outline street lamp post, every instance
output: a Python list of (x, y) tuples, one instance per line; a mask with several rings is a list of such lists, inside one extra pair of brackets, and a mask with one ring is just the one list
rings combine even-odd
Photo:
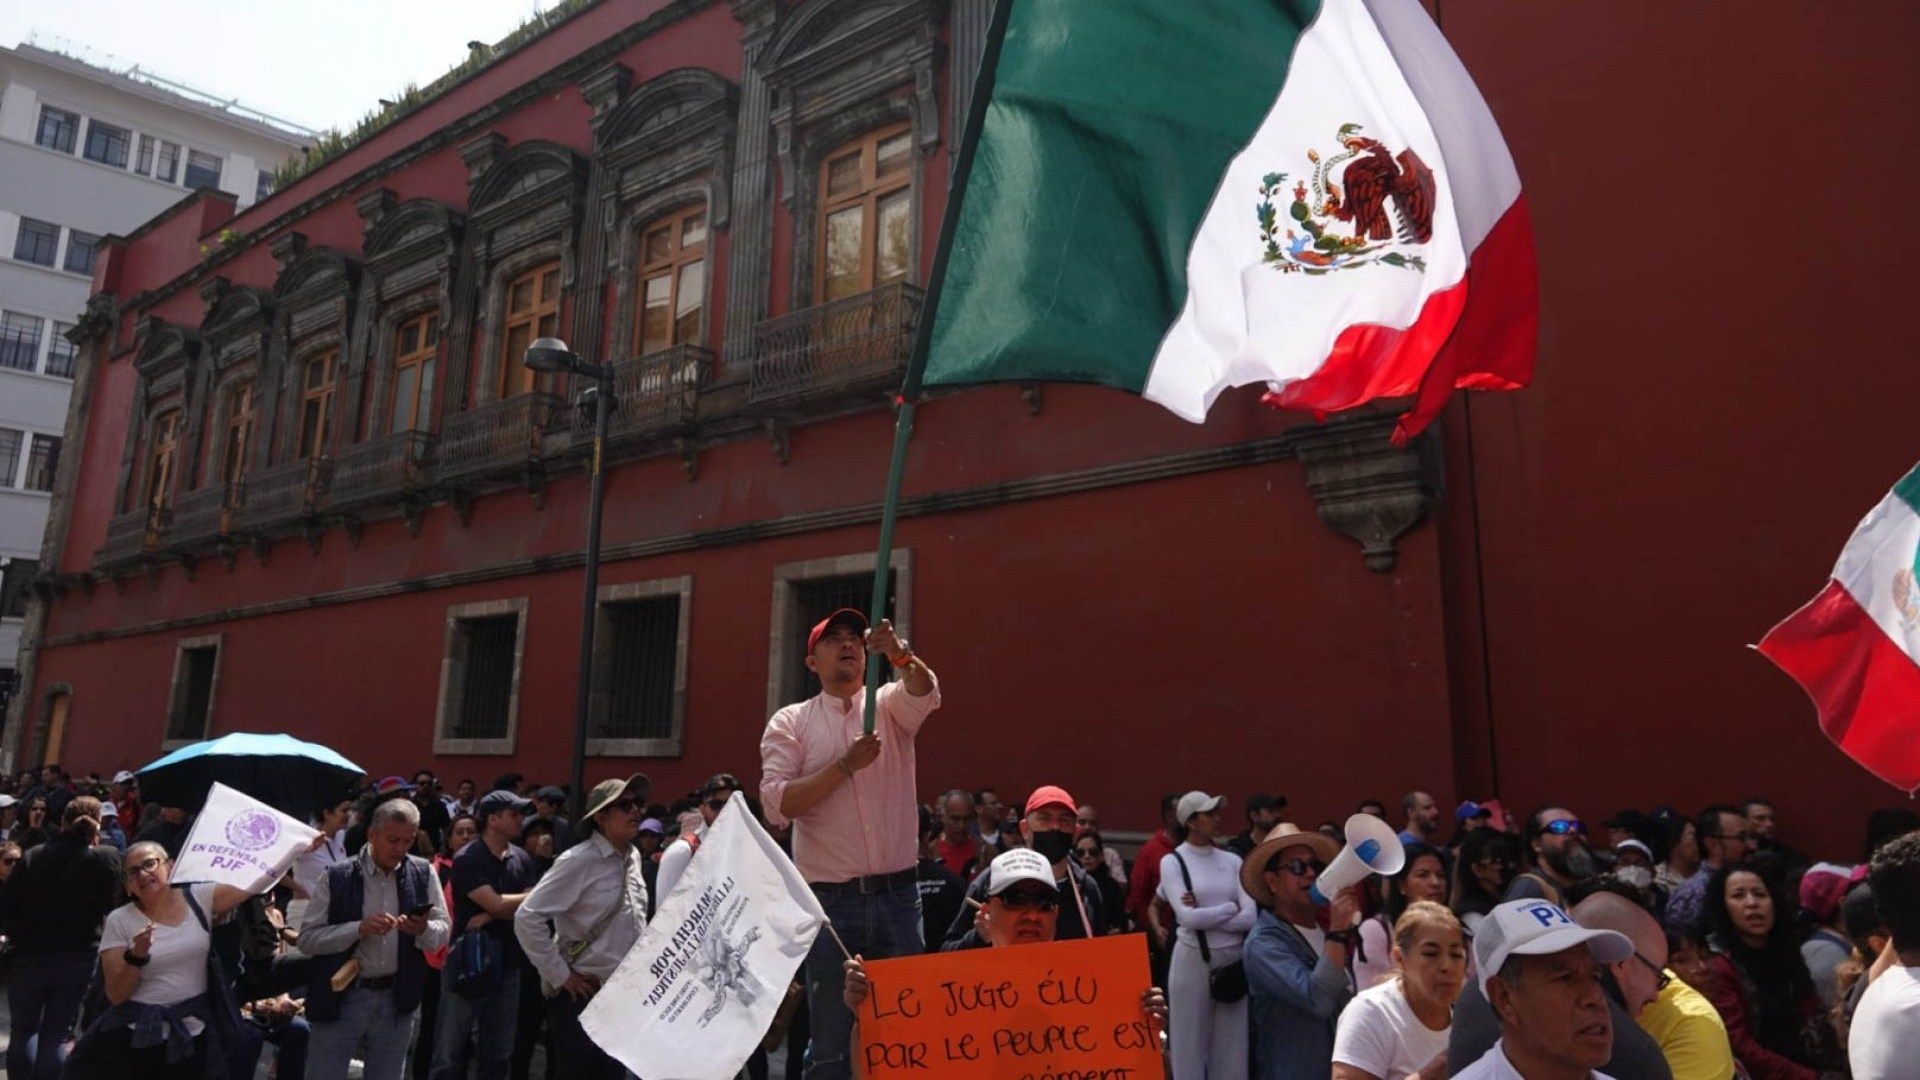
[(597, 585), (601, 547), (601, 520), (604, 488), (603, 455), (611, 411), (615, 405), (613, 390), (614, 368), (610, 365), (593, 364), (579, 359), (560, 338), (539, 338), (526, 351), (524, 363), (528, 369), (549, 374), (571, 373), (594, 381), (584, 392), (593, 395), (594, 433), (588, 468), (590, 486), (586, 525), (586, 543), (574, 738), (570, 763), (569, 809), (575, 824), (579, 822), (584, 800), (584, 763), (589, 722), (592, 661), (597, 620)]

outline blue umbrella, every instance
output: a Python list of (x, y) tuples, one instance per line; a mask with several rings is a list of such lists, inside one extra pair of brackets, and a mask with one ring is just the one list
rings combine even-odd
[(203, 804), (211, 784), (218, 781), (292, 815), (304, 817), (347, 796), (365, 771), (330, 748), (282, 734), (236, 733), (179, 748), (136, 771), (143, 800), (196, 811)]

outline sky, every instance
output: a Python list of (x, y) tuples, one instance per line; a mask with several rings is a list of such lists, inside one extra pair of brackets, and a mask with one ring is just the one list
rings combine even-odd
[(465, 59), (469, 40), (498, 41), (536, 11), (552, 7), (556, 0), (305, 0), (56, 0), (52, 3), (0, 0), (0, 44), (11, 46), (28, 40), (122, 70), (132, 65), (310, 128), (348, 127), (411, 82), (424, 85)]

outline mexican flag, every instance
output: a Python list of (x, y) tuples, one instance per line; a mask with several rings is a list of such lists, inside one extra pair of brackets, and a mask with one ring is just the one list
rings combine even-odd
[(1271, 405), (1323, 413), (1418, 392), (1401, 434), (1416, 432), (1438, 412), (1452, 388), (1519, 389), (1534, 370), (1538, 301), (1531, 229), (1516, 170), (1487, 105), (1435, 24), (1416, 0), (1003, 0), (980, 77), (928, 301), (932, 313), (922, 385), (943, 386), (1030, 380), (1086, 381), (1138, 393), (1197, 423), (1225, 388), (1266, 382)]
[(1913, 469), (1860, 523), (1842, 552), (1826, 587), (1811, 601), (1774, 628), (1759, 643), (1758, 650), (1803, 686), (1814, 702), (1823, 731), (1850, 756), (1878, 776), (1911, 794), (1920, 788), (1920, 584), (1916, 583), (1920, 550), (1920, 467)]

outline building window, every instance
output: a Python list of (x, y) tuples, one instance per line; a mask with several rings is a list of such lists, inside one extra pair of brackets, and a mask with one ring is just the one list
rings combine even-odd
[(430, 427), (429, 410), (433, 391), (435, 360), (438, 339), (437, 318), (433, 313), (425, 313), (404, 321), (396, 330), (393, 392), (390, 431), (397, 432), (410, 430), (425, 431)]
[(642, 232), (642, 265), (639, 277), (639, 316), (636, 321), (635, 351), (642, 356), (680, 344), (698, 343), (705, 290), (704, 247), (707, 231), (705, 206), (695, 206), (649, 226)]
[(14, 259), (48, 267), (54, 267), (58, 247), (60, 227), (54, 224), (29, 218), (21, 217), (19, 224), (14, 253)]
[(209, 733), (217, 683), (221, 637), (215, 636), (181, 640), (177, 648), (165, 737), (169, 743), (196, 741), (206, 738)]
[(59, 437), (35, 433), (31, 438), (31, 446), (27, 458), (26, 471), (23, 486), (25, 490), (52, 493), (62, 441)]
[(143, 489), (143, 505), (157, 510), (170, 505), (173, 476), (177, 457), (179, 429), (181, 413), (176, 409), (162, 414), (156, 418), (147, 461), (147, 467)]
[(0, 312), (0, 367), (33, 372), (37, 364), (44, 321), (40, 317), (14, 312)]
[(19, 429), (0, 428), (0, 488), (16, 488), (22, 448), (27, 434)]
[(14, 557), (0, 561), (0, 618), (24, 618), (27, 601), (26, 583), (36, 574), (39, 565), (36, 560)]
[(63, 266), (68, 271), (92, 276), (100, 240), (99, 236), (76, 229), (69, 229), (67, 249)]
[(507, 286), (504, 299), (500, 398), (507, 398), (534, 391), (538, 385), (538, 373), (526, 368), (524, 362), (525, 352), (535, 338), (556, 336), (560, 270), (558, 262), (550, 262), (515, 277)]
[[(783, 564), (775, 568), (769, 663), (768, 700), (770, 713), (785, 704), (804, 700), (821, 692), (818, 679), (805, 665), (805, 639), (810, 628), (837, 608), (852, 607), (864, 612), (869, 610), (875, 560), (872, 553)], [(890, 564), (887, 614), (903, 637), (910, 636), (912, 581), (910, 550), (894, 550)]]
[(303, 367), (300, 425), (298, 431), (297, 456), (310, 459), (324, 454), (330, 430), (337, 350), (330, 350), (307, 361)]
[(159, 143), (159, 150), (154, 175), (156, 179), (170, 183), (174, 182), (178, 168), (181, 148), (178, 144), (163, 140)]
[(255, 195), (255, 201), (265, 200), (274, 192), (274, 174), (267, 170), (258, 170)]
[(222, 158), (197, 150), (189, 150), (184, 175), (184, 186), (195, 189), (218, 188), (223, 167)]
[(856, 294), (908, 277), (911, 241), (911, 132), (904, 124), (876, 131), (828, 156), (821, 168), (821, 227), (816, 292), (824, 302)]
[(137, 149), (135, 159), (134, 170), (138, 175), (148, 176), (152, 175), (155, 139), (150, 135), (142, 133), (138, 138)]
[[(74, 328), (73, 324), (56, 321), (53, 325), (53, 332), (49, 346), (45, 370), (45, 374), (65, 378), (72, 378), (79, 348), (68, 339), (67, 334)], [(0, 354), (4, 354), (4, 346), (0, 346)]]
[(39, 146), (65, 153), (72, 153), (75, 147), (80, 119), (76, 113), (50, 106), (42, 105), (35, 141)]
[(691, 577), (601, 587), (590, 699), (589, 753), (599, 756), (675, 756), (681, 752), (686, 695), (687, 657), (692, 581)]
[(522, 598), (453, 606), (448, 613), (436, 723), (435, 753), (511, 754), (517, 721), (527, 602)]
[(242, 479), (246, 471), (254, 419), (253, 395), (254, 385), (250, 380), (237, 383), (228, 391), (225, 434), (220, 470), (220, 481), (230, 488)]
[(96, 118), (90, 121), (83, 151), (83, 157), (117, 168), (126, 168), (133, 136), (129, 130), (103, 122)]

